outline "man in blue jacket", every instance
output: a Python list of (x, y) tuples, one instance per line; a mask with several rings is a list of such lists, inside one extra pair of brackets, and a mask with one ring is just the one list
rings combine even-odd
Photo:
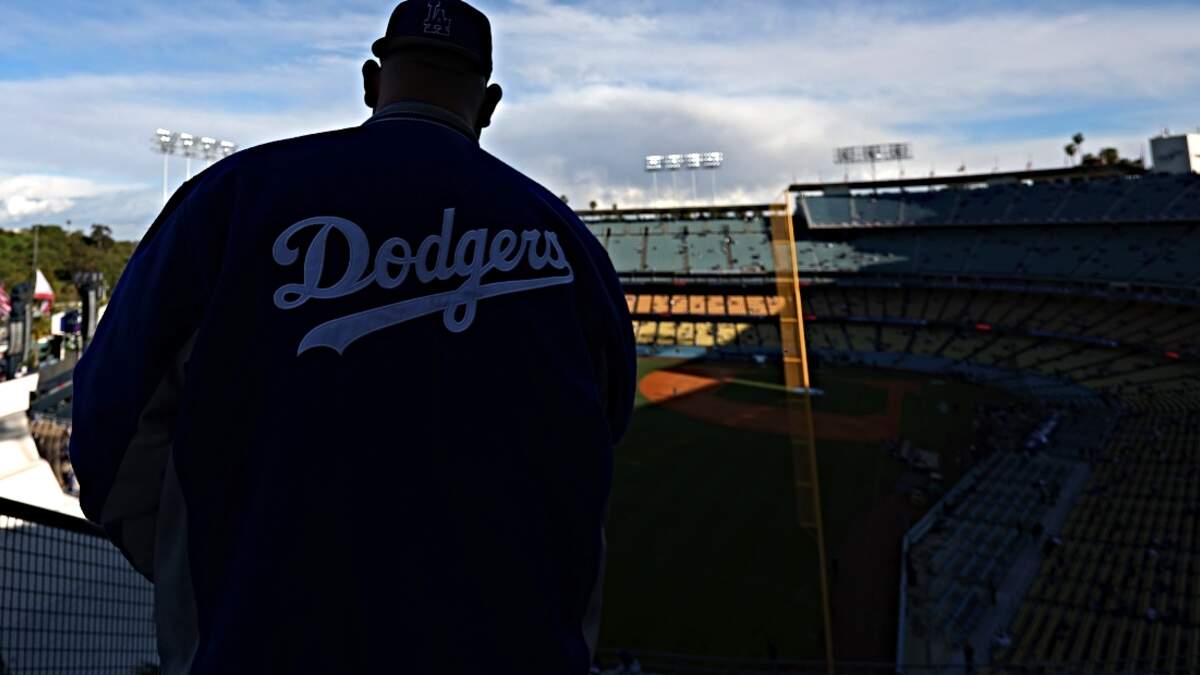
[(631, 326), (618, 281), (603, 249), (561, 200), (479, 148), (479, 138), (502, 94), (491, 78), (491, 27), (480, 12), (457, 0), (408, 0), (397, 7), (363, 72), (367, 103), (376, 113), (359, 127), (259, 146), (222, 161), (179, 189), (142, 241), (117, 286), (95, 340), (76, 369), (72, 454), (86, 515), (103, 526), (137, 569), (154, 581), (163, 673), (586, 673), (595, 641), (603, 565), (603, 522), (611, 480), (611, 453), (631, 413), (635, 373)]

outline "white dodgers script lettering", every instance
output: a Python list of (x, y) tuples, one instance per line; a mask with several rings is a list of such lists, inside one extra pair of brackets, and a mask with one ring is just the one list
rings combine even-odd
[[(310, 300), (325, 300), (350, 296), (374, 284), (385, 290), (395, 289), (414, 277), (421, 285), (458, 278), (463, 280), (455, 290), (416, 297), (331, 320), (314, 327), (301, 341), (297, 354), (325, 345), (341, 354), (351, 343), (368, 334), (440, 311), (445, 329), (457, 334), (470, 328), (475, 318), (479, 300), (571, 283), (575, 277), (554, 231), (501, 229), (489, 240), (488, 229), (469, 229), (452, 245), (455, 209), (444, 210), (440, 231), (425, 238), (415, 249), (404, 238), (394, 237), (383, 242), (372, 257), (366, 234), (357, 224), (339, 217), (318, 217), (302, 220), (285, 229), (274, 242), (272, 253), (275, 263), (288, 267), (300, 260), (302, 251), (291, 243), (297, 233), (311, 229), (317, 230), (303, 255), (302, 282), (281, 285), (274, 294), (274, 305), (283, 310), (296, 309)], [(334, 283), (321, 287), (331, 235), (341, 238), (350, 251), (345, 268)], [(565, 273), (537, 278), (482, 281), (489, 272), (512, 272), (523, 260), (536, 272), (548, 267)]]

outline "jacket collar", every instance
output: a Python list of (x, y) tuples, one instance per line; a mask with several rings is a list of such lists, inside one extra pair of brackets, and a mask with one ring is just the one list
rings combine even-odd
[(473, 128), (457, 115), (441, 107), (418, 101), (407, 100), (390, 104), (374, 113), (362, 126), (368, 126), (379, 122), (405, 120), (414, 120), (437, 124), (451, 129), (464, 135), (477, 145), (479, 137)]

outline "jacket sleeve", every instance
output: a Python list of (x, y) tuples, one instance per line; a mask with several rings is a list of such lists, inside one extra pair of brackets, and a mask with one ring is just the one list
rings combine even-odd
[(611, 438), (614, 445), (623, 437), (630, 423), (635, 401), (637, 377), (636, 349), (631, 318), (620, 281), (607, 252), (583, 221), (559, 200), (540, 187), (542, 198), (568, 226), (575, 230), (597, 278), (596, 301), (591, 309), (598, 320), (596, 355)]
[(70, 457), (80, 484), (82, 510), (89, 519), (101, 525), (136, 567), (147, 575), (145, 545), (132, 545), (152, 530), (175, 413), (183, 361), (210, 298), (219, 264), (226, 223), (217, 221), (219, 197), (192, 182), (177, 191), (136, 249), (114, 291), (94, 337), (74, 371)]
[(637, 379), (637, 358), (631, 318), (620, 281), (605, 250), (596, 241), (594, 246), (602, 256), (600, 263), (602, 280), (609, 303), (608, 317), (610, 329), (605, 346), (607, 374), (606, 409), (614, 444), (623, 437), (630, 423), (635, 403)]

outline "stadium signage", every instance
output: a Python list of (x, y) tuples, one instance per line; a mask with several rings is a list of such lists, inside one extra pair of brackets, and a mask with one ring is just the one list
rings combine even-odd
[[(488, 228), (470, 229), (459, 238), (451, 255), (455, 208), (444, 209), (441, 232), (427, 236), (414, 251), (407, 240), (396, 236), (383, 242), (372, 257), (366, 233), (354, 222), (338, 217), (315, 217), (302, 220), (285, 229), (274, 242), (272, 252), (275, 263), (288, 268), (300, 259), (301, 250), (290, 243), (297, 233), (312, 228), (319, 228), (303, 255), (303, 282), (280, 285), (274, 295), (274, 305), (283, 311), (296, 309), (312, 299), (324, 300), (346, 297), (374, 285), (389, 291), (402, 286), (413, 274), (420, 285), (457, 278), (464, 280), (456, 290), (424, 295), (328, 321), (312, 329), (300, 342), (297, 355), (316, 347), (326, 346), (341, 354), (351, 343), (373, 332), (441, 311), (445, 329), (458, 334), (472, 326), (479, 300), (571, 283), (575, 275), (553, 231), (500, 229), (490, 240)], [(330, 235), (336, 233), (350, 247), (344, 270), (336, 283), (322, 287), (321, 283), (328, 260), (327, 245)], [(482, 282), (490, 272), (511, 272), (524, 262), (536, 272), (548, 267), (566, 273), (545, 277)]]

